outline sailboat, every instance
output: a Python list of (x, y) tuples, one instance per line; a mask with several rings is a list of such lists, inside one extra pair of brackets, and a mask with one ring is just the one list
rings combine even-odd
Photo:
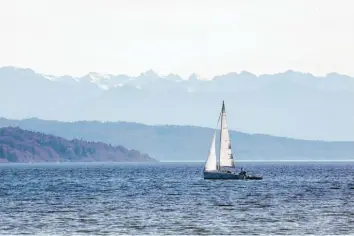
[[(227, 124), (225, 105), (223, 100), (221, 112), (217, 124), (217, 128), (215, 129), (210, 148), (208, 158), (205, 164), (203, 173), (204, 175), (204, 179), (238, 179), (242, 180), (255, 179), (262, 179), (262, 177), (254, 176), (249, 176), (241, 167), (241, 172), (235, 174), (235, 165), (232, 153), (231, 146), (231, 142)], [(217, 158), (216, 149), (216, 137), (220, 121), (221, 121), (220, 136), (220, 147), (219, 158)]]

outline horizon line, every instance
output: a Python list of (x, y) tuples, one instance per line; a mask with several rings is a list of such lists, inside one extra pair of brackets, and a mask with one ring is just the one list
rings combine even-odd
[[(352, 159), (341, 159), (337, 160), (327, 159), (321, 160), (323, 159), (315, 160), (307, 159), (303, 159), (285, 160), (287, 159), (281, 160), (273, 160), (275, 159), (269, 160), (257, 160), (245, 159), (243, 160), (233, 160), (237, 163), (240, 162), (245, 163), (249, 162), (256, 163), (270, 163), (287, 162), (291, 163), (292, 162), (296, 163), (303, 162), (354, 162), (354, 160)], [(205, 163), (205, 161), (199, 161), (195, 160), (197, 161), (158, 161), (158, 163)]]

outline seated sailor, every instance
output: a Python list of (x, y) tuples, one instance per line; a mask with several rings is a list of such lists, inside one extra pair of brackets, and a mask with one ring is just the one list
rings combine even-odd
[(246, 176), (246, 171), (243, 170), (243, 168), (241, 168), (240, 175)]

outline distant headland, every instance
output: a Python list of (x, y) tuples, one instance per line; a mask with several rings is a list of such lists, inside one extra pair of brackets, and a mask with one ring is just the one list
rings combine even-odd
[(122, 162), (155, 162), (156, 160), (147, 155), (135, 150), (129, 150), (122, 146), (114, 146), (100, 142), (85, 141), (77, 139), (69, 140), (57, 136), (25, 130), (18, 127), (6, 127), (0, 129), (0, 162), (18, 162), (22, 163), (49, 162), (99, 162), (103, 161)]

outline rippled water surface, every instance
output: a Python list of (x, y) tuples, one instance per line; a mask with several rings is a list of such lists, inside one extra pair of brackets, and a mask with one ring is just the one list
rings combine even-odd
[(106, 235), (129, 234), (294, 234), (347, 234), (354, 235), (354, 163), (241, 163), (250, 173), (262, 175), (264, 179), (260, 181), (252, 181), (230, 180), (226, 181), (206, 180), (202, 178), (202, 164), (136, 164), (100, 163), (78, 163), (74, 164), (0, 164), (0, 235), (26, 234), (31, 235)]

